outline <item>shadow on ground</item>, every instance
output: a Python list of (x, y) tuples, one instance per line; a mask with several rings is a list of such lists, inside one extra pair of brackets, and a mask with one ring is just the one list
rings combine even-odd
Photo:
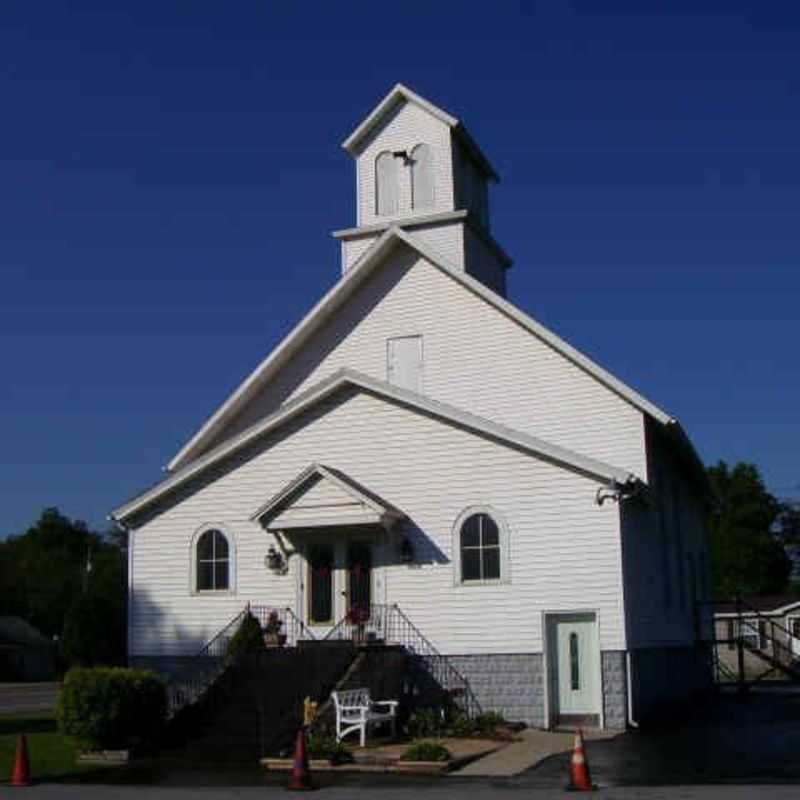
[[(732, 692), (725, 692), (693, 708), (688, 718), (655, 728), (633, 731), (611, 740), (590, 742), (586, 747), (593, 780), (601, 786), (642, 786), (708, 784), (800, 783), (800, 686), (765, 686), (754, 689), (744, 697)], [(569, 754), (559, 754), (551, 757), (511, 781), (514, 785), (547, 788), (563, 787), (568, 771)]]
[[(800, 687), (761, 687), (742, 699), (733, 693), (722, 694), (694, 707), (687, 718), (668, 725), (630, 732), (611, 739), (586, 742), (592, 778), (600, 787), (627, 786), (666, 786), (700, 784), (757, 784), (800, 783)], [(272, 773), (249, 764), (233, 765), (194, 764), (174, 759), (163, 758), (137, 761), (125, 766), (61, 779), (66, 783), (179, 787), (208, 787), (287, 786), (289, 773)], [(563, 789), (567, 781), (569, 752), (551, 757), (515, 778), (491, 779), (446, 776), (440, 777), (367, 773), (314, 773), (314, 784), (320, 788), (332, 786), (358, 788), (399, 787), (454, 790), (482, 784), (498, 789)]]

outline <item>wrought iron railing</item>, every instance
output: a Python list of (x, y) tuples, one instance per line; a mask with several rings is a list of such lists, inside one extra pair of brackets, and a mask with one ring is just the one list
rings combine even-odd
[(295, 647), (300, 640), (315, 640), (316, 638), (310, 628), (288, 607), (277, 607), (265, 605), (252, 604), (248, 606), (250, 612), (259, 622), (264, 631), (276, 620), (280, 623), (275, 635), (281, 637), (280, 646)]
[[(763, 613), (740, 598), (736, 599), (734, 612), (715, 619), (711, 644), (716, 652), (716, 677), (718, 682), (754, 682), (771, 675), (777, 670), (794, 679), (800, 679), (800, 665), (793, 649), (794, 636), (790, 630), (772, 617)], [(745, 652), (752, 653), (770, 666), (754, 679), (747, 679), (744, 657)], [(724, 664), (721, 658), (720, 649), (725, 647), (737, 651), (736, 668)], [(729, 603), (712, 601), (701, 605), (712, 609), (716, 606), (730, 607)], [(721, 623), (727, 629), (721, 633), (716, 627)]]
[(480, 705), (467, 680), (452, 664), (448, 656), (443, 655), (421, 632), (397, 605), (372, 604), (367, 608), (356, 609), (339, 621), (324, 640), (350, 640), (357, 645), (382, 644), (402, 646), (416, 661), (418, 666), (442, 689), (446, 692), (457, 707), (469, 716), (480, 714)]
[[(183, 708), (196, 702), (220, 676), (225, 670), (229, 663), (227, 655), (230, 642), (247, 614), (252, 614), (264, 630), (270, 622), (276, 627), (276, 646), (295, 647), (301, 639), (315, 639), (314, 635), (306, 625), (287, 607), (248, 604), (210, 639), (181, 671), (181, 675), (168, 685), (168, 712), (171, 717)], [(269, 645), (268, 637), (265, 636), (265, 646)]]

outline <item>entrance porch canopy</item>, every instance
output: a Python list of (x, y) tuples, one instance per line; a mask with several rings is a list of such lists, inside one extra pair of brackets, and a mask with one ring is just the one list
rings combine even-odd
[(284, 532), (325, 527), (340, 527), (378, 525), (389, 531), (406, 515), (340, 471), (314, 462), (250, 517), (259, 523), (269, 532)]

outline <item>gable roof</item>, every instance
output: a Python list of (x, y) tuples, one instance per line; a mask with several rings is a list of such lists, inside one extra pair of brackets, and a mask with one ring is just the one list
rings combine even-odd
[(112, 512), (111, 518), (119, 522), (142, 510), (257, 439), (275, 430), (301, 413), (313, 407), (344, 387), (353, 387), (461, 427), (519, 449), (556, 464), (584, 474), (609, 485), (621, 485), (637, 480), (630, 472), (545, 441), (537, 437), (506, 427), (453, 406), (398, 387), (346, 368), (335, 372), (285, 404), (273, 413), (218, 446)]
[(401, 83), (397, 83), (343, 142), (342, 147), (353, 155), (358, 153), (361, 142), (379, 123), (399, 105), (405, 102), (412, 103), (423, 109), (448, 126), (465, 147), (476, 162), (491, 180), (499, 183), (499, 177), (490, 163), (461, 121), (423, 98)]
[(402, 244), (414, 250), (432, 265), (513, 320), (635, 407), (664, 425), (676, 422), (672, 417), (542, 325), (471, 276), (451, 265), (442, 257), (397, 226), (392, 226), (382, 235), (321, 299), (284, 339), (216, 410), (172, 459), (166, 467), (170, 471), (185, 465), (269, 380), (299, 348), (346, 300), (394, 247)]
[[(328, 482), (334, 488), (339, 490), (338, 505), (338, 512), (347, 523), (354, 524), (358, 521), (382, 524), (390, 524), (404, 516), (399, 510), (362, 486), (344, 473), (317, 463), (313, 463), (288, 484), (250, 517), (251, 521), (260, 521), (265, 528), (309, 527), (310, 518), (308, 514), (302, 515), (295, 515), (295, 519), (286, 519), (288, 511), (320, 481)], [(323, 510), (327, 525), (334, 524), (335, 517), (330, 516), (332, 512), (336, 514), (337, 510), (332, 508), (333, 504), (329, 501), (323, 505), (314, 506)], [(268, 524), (282, 518), (282, 514), (283, 520), (281, 526)], [(349, 508), (341, 508), (344, 504)]]

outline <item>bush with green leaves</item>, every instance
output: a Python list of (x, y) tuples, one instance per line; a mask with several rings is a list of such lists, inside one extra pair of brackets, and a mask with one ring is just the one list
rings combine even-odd
[(264, 647), (263, 635), (259, 621), (253, 614), (248, 611), (243, 618), (236, 632), (231, 639), (226, 650), (226, 660), (232, 660), (239, 656), (260, 652)]
[(421, 741), (411, 745), (400, 755), (400, 761), (442, 762), (450, 760), (451, 756), (450, 752), (442, 745), (435, 742), (425, 741)]
[(501, 713), (491, 712), (485, 712), (475, 717), (473, 721), (477, 732), (483, 734), (494, 733), (498, 727), (507, 726), (507, 722)]
[(407, 728), (409, 736), (413, 739), (418, 739), (428, 737), (435, 737), (443, 735), (445, 728), (445, 721), (440, 709), (432, 708), (424, 708), (416, 711), (411, 715), (408, 721)]
[(155, 673), (145, 670), (118, 668), (74, 668), (66, 674), (58, 699), (56, 713), (60, 731), (85, 749), (112, 749), (133, 747), (156, 737), (162, 729), (166, 718), (167, 702), (165, 684)]
[(307, 751), (308, 757), (312, 759), (329, 760), (331, 764), (337, 764), (350, 763), (354, 760), (352, 755), (346, 747), (333, 736), (319, 733), (313, 733), (308, 736), (307, 745)]

